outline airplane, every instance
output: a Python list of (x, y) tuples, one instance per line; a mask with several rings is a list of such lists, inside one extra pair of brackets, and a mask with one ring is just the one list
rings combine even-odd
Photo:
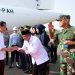
[(47, 23), (53, 21), (54, 21), (59, 18), (59, 16), (62, 14), (53, 12), (49, 12), (46, 10), (51, 10), (52, 9), (54, 4), (54, 0), (0, 0), (0, 21), (5, 21), (7, 24), (8, 30), (12, 30), (12, 29), (14, 26), (19, 27), (27, 25), (30, 26), (41, 24)]

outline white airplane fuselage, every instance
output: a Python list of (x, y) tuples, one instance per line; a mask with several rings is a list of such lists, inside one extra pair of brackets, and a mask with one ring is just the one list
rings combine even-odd
[(43, 10), (39, 10), (31, 8), (19, 7), (10, 6), (4, 5), (0, 5), (0, 21), (5, 21), (7, 24), (8, 30), (10, 30), (14, 27), (13, 26), (21, 27), (20, 26), (30, 25), (29, 26), (40, 24), (48, 23), (48, 22), (56, 20), (58, 17), (59, 19), (60, 14), (51, 12), (48, 12)]

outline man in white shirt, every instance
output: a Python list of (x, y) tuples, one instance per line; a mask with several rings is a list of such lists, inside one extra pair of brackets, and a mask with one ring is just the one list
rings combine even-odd
[[(33, 59), (32, 62), (34, 66), (33, 66), (33, 74), (32, 75), (48, 75), (49, 70), (48, 69), (50, 69), (48, 68), (48, 60), (49, 60), (49, 58), (48, 55), (45, 49), (44, 49), (44, 47), (42, 46), (42, 44), (38, 37), (34, 36), (31, 35), (30, 31), (28, 29), (26, 29), (20, 33), (22, 33), (22, 36), (24, 40), (24, 43), (22, 48), (18, 48), (18, 50), (21, 50), (22, 49), (22, 50), (25, 50), (25, 52), (26, 54), (30, 54)], [(33, 60), (35, 60), (33, 61)], [(34, 61), (35, 61), (35, 62)]]
[(11, 49), (11, 51), (15, 50), (16, 47), (5, 48), (4, 41), (3, 34), (6, 30), (6, 22), (2, 21), (0, 23), (0, 75), (4, 75), (4, 51), (10, 51)]

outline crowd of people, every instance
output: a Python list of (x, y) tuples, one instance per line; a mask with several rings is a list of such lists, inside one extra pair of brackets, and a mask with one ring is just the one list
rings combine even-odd
[[(12, 34), (10, 34), (9, 35), (8, 30), (6, 26), (6, 22), (2, 21), (0, 23), (0, 43), (1, 41), (0, 46), (0, 75), (4, 75), (4, 62), (5, 62), (7, 66), (8, 64), (10, 69), (12, 69), (14, 66), (14, 60), (16, 65), (16, 66), (18, 69), (22, 69), (25, 73), (31, 73), (33, 75), (49, 75), (49, 67), (52, 67), (48, 64), (51, 63), (55, 63), (53, 64), (57, 63), (57, 51), (60, 51), (60, 68), (59, 66), (60, 70), (60, 75), (74, 75), (75, 73), (75, 48), (74, 50), (75, 46), (75, 29), (74, 27), (70, 25), (70, 16), (68, 15), (61, 15), (57, 21), (59, 21), (59, 26), (63, 28), (61, 31), (57, 31), (54, 27), (55, 26), (51, 23), (53, 22), (49, 22), (48, 27), (48, 32), (45, 31), (45, 26), (43, 24), (35, 25), (31, 27), (27, 26), (25, 27), (21, 27), (19, 30), (17, 27), (13, 27), (12, 31), (13, 30)], [(4, 50), (6, 53), (6, 61), (3, 60), (5, 60), (4, 57)], [(11, 54), (10, 61), (9, 59), (9, 50)]]

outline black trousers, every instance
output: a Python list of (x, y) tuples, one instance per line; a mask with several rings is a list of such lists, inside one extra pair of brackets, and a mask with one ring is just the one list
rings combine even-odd
[(15, 50), (16, 51), (11, 52), (11, 65), (14, 61), (16, 55), (16, 62), (20, 63), (19, 62), (19, 52)]
[(0, 75), (4, 75), (4, 60), (0, 60)]
[(20, 58), (21, 62), (20, 67), (21, 65), (22, 69), (27, 70), (31, 68), (32, 67), (32, 63), (31, 56), (29, 54), (21, 53), (20, 51)]
[(38, 65), (35, 65), (37, 64), (33, 65), (33, 74), (31, 75), (48, 75), (49, 73), (49, 65), (48, 61), (42, 64)]
[(57, 60), (57, 48), (53, 46), (51, 46), (51, 60), (52, 62), (56, 62)]
[(9, 52), (6, 51), (6, 66), (9, 62)]

